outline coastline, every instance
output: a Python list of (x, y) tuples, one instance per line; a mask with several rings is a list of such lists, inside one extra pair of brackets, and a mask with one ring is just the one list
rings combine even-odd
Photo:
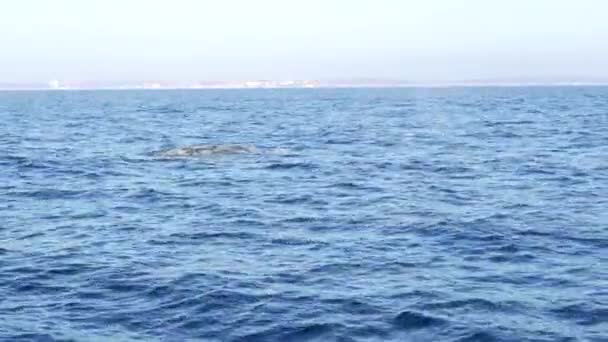
[(413, 89), (418, 88), (422, 89), (433, 88), (514, 88), (537, 87), (604, 87), (608, 86), (608, 81), (606, 82), (568, 82), (546, 83), (541, 82), (525, 83), (466, 83), (462, 82), (446, 83), (419, 83), (397, 84), (325, 84), (313, 86), (231, 86), (227, 85), (207, 86), (187, 86), (183, 85), (154, 87), (150, 86), (120, 86), (76, 87), (71, 86), (67, 87), (59, 87), (55, 88), (51, 87), (0, 87), (0, 91), (4, 92), (17, 91), (97, 91), (108, 90), (119, 91), (123, 90), (127, 91), (140, 90), (257, 90), (265, 89), (269, 90), (310, 89)]

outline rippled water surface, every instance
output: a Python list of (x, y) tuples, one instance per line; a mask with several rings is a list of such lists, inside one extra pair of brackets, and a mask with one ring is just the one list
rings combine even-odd
[[(540, 88), (164, 91), (0, 92), (0, 341), (132, 341), (608, 341), (608, 88)], [(192, 145), (251, 146), (251, 151), (180, 156), (159, 152)]]

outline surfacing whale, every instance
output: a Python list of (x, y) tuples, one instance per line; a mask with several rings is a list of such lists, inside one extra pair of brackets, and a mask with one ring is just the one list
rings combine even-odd
[(238, 154), (249, 154), (258, 153), (258, 149), (254, 145), (236, 144), (207, 144), (203, 145), (194, 145), (170, 149), (159, 152), (158, 155), (162, 157), (195, 157), (227, 155)]

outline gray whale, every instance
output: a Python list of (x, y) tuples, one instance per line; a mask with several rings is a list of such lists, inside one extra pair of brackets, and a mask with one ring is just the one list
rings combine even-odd
[(193, 145), (165, 150), (158, 153), (159, 156), (164, 157), (185, 157), (208, 156), (230, 155), (235, 154), (249, 154), (258, 153), (258, 149), (254, 145), (238, 144), (205, 144), (203, 145)]

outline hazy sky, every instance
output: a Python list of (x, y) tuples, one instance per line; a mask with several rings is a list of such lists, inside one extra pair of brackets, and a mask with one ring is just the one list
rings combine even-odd
[(368, 77), (417, 80), (447, 80), (502, 77), (587, 76), (608, 77), (608, 1), (602, 0), (165, 0), (6, 0), (0, 5), (0, 82), (20, 82), (58, 80), (156, 80), (317, 79)]

